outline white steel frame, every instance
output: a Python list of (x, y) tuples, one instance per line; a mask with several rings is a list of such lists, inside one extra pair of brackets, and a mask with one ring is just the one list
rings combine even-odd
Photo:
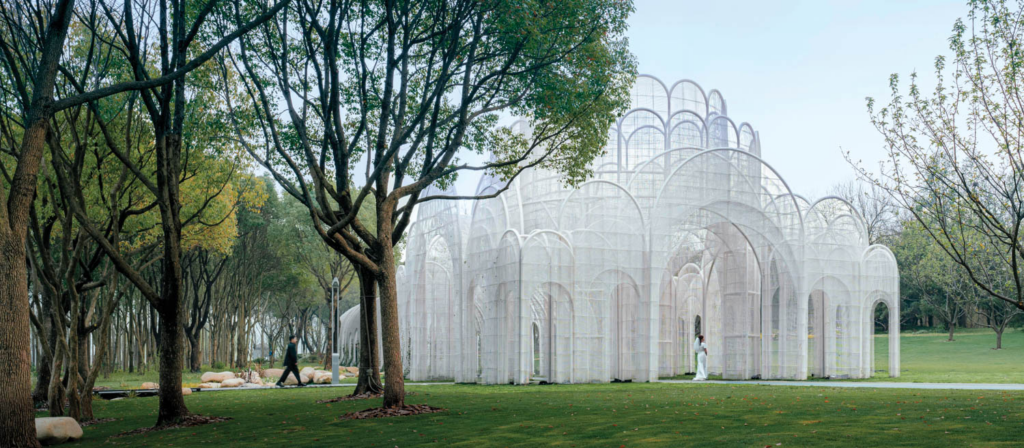
[[(864, 219), (844, 200), (831, 196), (811, 202), (793, 193), (773, 168), (762, 160), (759, 136), (749, 124), (734, 125), (721, 94), (685, 79), (668, 87), (655, 77), (639, 76), (632, 91), (632, 107), (610, 131), (606, 153), (594, 161), (595, 178), (576, 189), (565, 188), (556, 174), (540, 169), (526, 170), (501, 196), (474, 202), (471, 217), (460, 214), (456, 202), (434, 201), (419, 205), (417, 222), (410, 229), (404, 269), (399, 274), (399, 307), (406, 374), (410, 380), (446, 380), (487, 383), (650, 381), (695, 370), (692, 344), (698, 319), (710, 347), (709, 372), (730, 379), (765, 378), (804, 379), (808, 377), (865, 378), (874, 373), (874, 316), (876, 304), (885, 304), (889, 311), (889, 373), (899, 377), (899, 278), (894, 255), (884, 246), (868, 244)], [(354, 353), (351, 311), (342, 317), (345, 353)], [(489, 175), (480, 181), (476, 194), (494, 193), (505, 183)], [(528, 123), (520, 120), (512, 128), (528, 134)]]

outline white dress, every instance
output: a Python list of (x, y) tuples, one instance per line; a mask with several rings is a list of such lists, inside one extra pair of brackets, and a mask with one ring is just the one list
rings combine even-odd
[(694, 350), (699, 354), (697, 355), (698, 361), (698, 365), (695, 377), (692, 379), (695, 381), (702, 381), (707, 379), (707, 344), (700, 342), (699, 338), (696, 338), (694, 342)]

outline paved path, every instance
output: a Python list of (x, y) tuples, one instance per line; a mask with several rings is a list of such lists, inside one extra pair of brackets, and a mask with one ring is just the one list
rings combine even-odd
[[(734, 385), (739, 384), (748, 385), (822, 387), (861, 388), (927, 389), (934, 390), (1024, 390), (1024, 384), (1007, 383), (1003, 384), (987, 383), (924, 383), (902, 382), (864, 382), (842, 381), (732, 381), (709, 380), (701, 383)], [(694, 384), (698, 383), (691, 380), (659, 380), (665, 383)]]

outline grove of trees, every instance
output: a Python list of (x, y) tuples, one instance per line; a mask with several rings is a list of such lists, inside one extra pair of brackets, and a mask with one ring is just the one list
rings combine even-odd
[[(387, 408), (405, 405), (395, 279), (402, 239), (417, 203), (440, 198), (421, 195), (430, 184), (447, 185), (462, 171), (487, 171), (511, 179), (527, 167), (541, 165), (564, 172), (570, 184), (587, 178), (587, 162), (602, 150), (607, 128), (626, 101), (636, 67), (622, 36), (632, 2), (615, 0), (517, 1), (431, 0), (14, 0), (0, 5), (0, 307), (0, 446), (35, 446), (34, 403), (45, 403), (51, 414), (93, 420), (92, 390), (97, 378), (117, 370), (159, 372), (158, 427), (193, 418), (181, 395), (182, 374), (209, 364), (243, 368), (255, 360), (272, 364), (283, 350), (284, 335), (297, 334), (306, 353), (331, 353), (331, 282), (339, 278), (343, 308), (362, 305), (359, 391), (383, 391)], [(528, 118), (536, 129), (530, 137), (514, 134), (500, 124), (500, 113)], [(467, 153), (495, 155), (489, 162), (473, 165), (460, 162)], [(383, 353), (376, 353), (377, 326), (381, 327)], [(382, 387), (377, 369), (382, 361), (386, 378)]]

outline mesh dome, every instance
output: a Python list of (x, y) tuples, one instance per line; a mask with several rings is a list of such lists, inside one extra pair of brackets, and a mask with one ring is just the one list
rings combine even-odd
[[(899, 281), (895, 258), (885, 246), (868, 245), (864, 220), (842, 199), (830, 197), (811, 202), (793, 193), (778, 173), (762, 159), (759, 137), (751, 125), (732, 121), (723, 95), (686, 79), (669, 85), (651, 76), (639, 76), (631, 94), (633, 106), (609, 131), (605, 153), (594, 161), (595, 178), (572, 190), (562, 186), (556, 173), (531, 168), (497, 197), (474, 202), (467, 217), (454, 202), (432, 201), (418, 206), (416, 222), (409, 231), (404, 270), (398, 275), (403, 355), (410, 380), (448, 380), (487, 383), (651, 381), (696, 370), (692, 342), (697, 331), (705, 335), (710, 349), (709, 372), (731, 379), (833, 377), (866, 378), (874, 373), (874, 312), (880, 304), (889, 308), (889, 374), (899, 376)], [(484, 175), (475, 193), (492, 194), (506, 185), (499, 179)], [(355, 353), (357, 339), (350, 328), (343, 333), (345, 351)], [(519, 120), (512, 130), (528, 135), (529, 123)], [(346, 312), (342, 327), (359, 324)]]

